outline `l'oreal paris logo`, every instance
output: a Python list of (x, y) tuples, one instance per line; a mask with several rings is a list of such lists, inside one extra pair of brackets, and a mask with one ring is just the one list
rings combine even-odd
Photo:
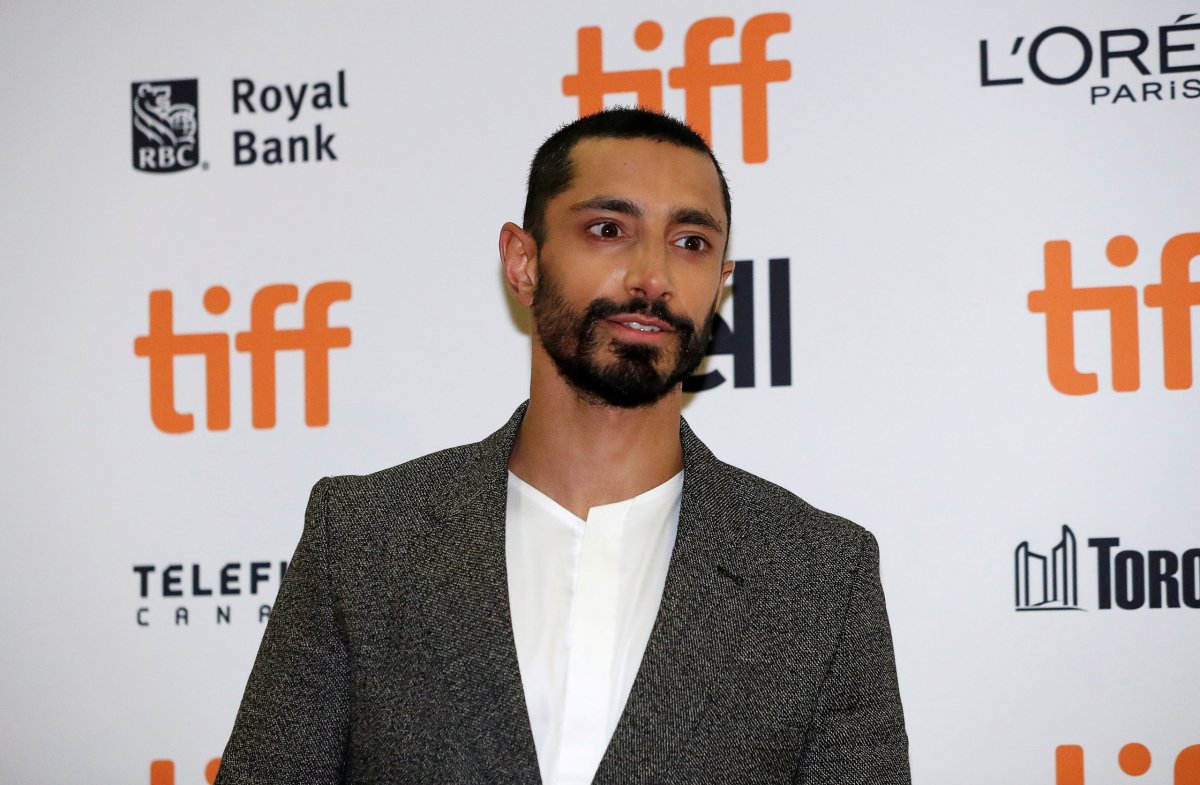
[(1200, 71), (1200, 21), (1194, 20), (1195, 14), (1182, 14), (1171, 24), (1144, 28), (1131, 26), (1095, 31), (1087, 31), (1067, 25), (1050, 27), (1031, 36), (1023, 34), (979, 41), (979, 78), (982, 87), (1015, 86), (1038, 82), (1053, 86), (1068, 86), (1084, 81), (1088, 84), (1090, 105), (1146, 104), (1200, 97), (1200, 78), (1187, 78), (1181, 75)]

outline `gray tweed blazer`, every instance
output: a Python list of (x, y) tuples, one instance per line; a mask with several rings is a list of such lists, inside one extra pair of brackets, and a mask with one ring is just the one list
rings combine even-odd
[[(505, 563), (506, 465), (525, 406), (501, 429), (480, 443), (441, 451), (372, 475), (324, 478), (313, 488), (301, 539), (279, 592), (219, 769), (216, 785), (295, 783), (538, 783), (540, 778), (512, 633)], [(678, 533), (661, 604), (632, 692), (595, 777), (594, 783), (801, 783), (805, 785), (910, 784), (907, 743), (874, 539), (865, 529), (815, 508), (778, 486), (718, 461), (685, 424), (680, 427), (686, 474)]]

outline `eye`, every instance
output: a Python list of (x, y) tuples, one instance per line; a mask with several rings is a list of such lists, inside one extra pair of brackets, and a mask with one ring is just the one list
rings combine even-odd
[(586, 228), (588, 232), (599, 237), (607, 239), (615, 239), (624, 236), (624, 233), (619, 225), (612, 221), (601, 221)]
[(672, 244), (685, 250), (698, 253), (706, 250), (711, 246), (706, 238), (698, 235), (686, 235), (673, 242)]

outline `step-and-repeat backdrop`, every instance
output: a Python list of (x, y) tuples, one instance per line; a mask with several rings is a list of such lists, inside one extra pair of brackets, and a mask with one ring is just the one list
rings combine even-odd
[(507, 3), (43, 3), (11, 0), (0, 6), (0, 200), (2, 414), (0, 782), (186, 785), (211, 782), (314, 481), (325, 474), (365, 473), (491, 433), (526, 395), (529, 323), (504, 295), (496, 250), (498, 227), (521, 214), (526, 166), (538, 143), (558, 125), (600, 106), (639, 102), (675, 112), (709, 136), (733, 186), (736, 271), (721, 311), (721, 339), (690, 387), (684, 415), (718, 455), (867, 526), (879, 537), (916, 782), (1041, 785), (1200, 784), (1200, 386), (1196, 381), (1200, 257), (1200, 7), (1184, 2), (837, 3), (737, 2), (561, 4)]

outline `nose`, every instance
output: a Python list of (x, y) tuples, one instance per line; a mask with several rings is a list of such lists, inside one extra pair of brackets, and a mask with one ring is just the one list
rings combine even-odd
[(674, 286), (668, 262), (668, 252), (665, 247), (653, 248), (640, 247), (625, 270), (624, 284), (627, 292), (632, 296), (651, 301), (658, 300), (670, 301), (674, 294)]

